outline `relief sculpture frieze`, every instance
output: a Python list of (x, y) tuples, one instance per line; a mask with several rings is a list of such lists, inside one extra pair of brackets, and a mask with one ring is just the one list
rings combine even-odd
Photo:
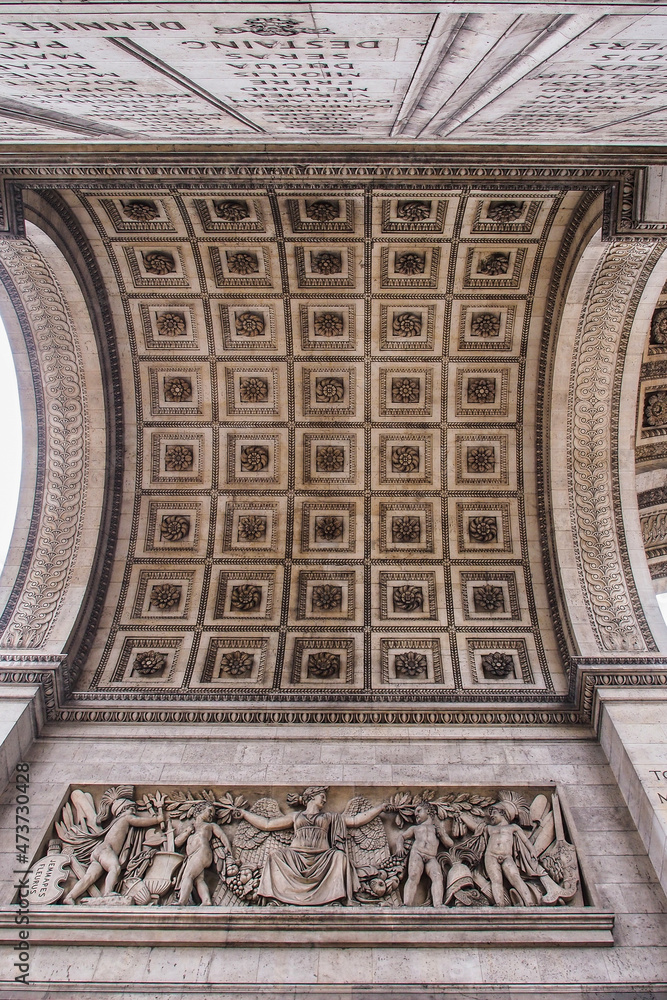
[(56, 820), (46, 849), (30, 871), (31, 904), (60, 904), (86, 908), (127, 906), (310, 907), (342, 906), (451, 908), (581, 906), (583, 901), (576, 851), (567, 834), (558, 793), (552, 789), (393, 789), (310, 786), (303, 789), (138, 789), (131, 785), (72, 790)]

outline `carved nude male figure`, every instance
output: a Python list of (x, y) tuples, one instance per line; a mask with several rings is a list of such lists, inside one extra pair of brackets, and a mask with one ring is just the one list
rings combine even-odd
[(103, 802), (97, 816), (98, 822), (103, 822), (110, 812), (115, 817), (103, 838), (92, 850), (91, 861), (85, 874), (76, 883), (62, 902), (72, 904), (97, 881), (104, 870), (107, 874), (104, 886), (103, 895), (107, 896), (113, 893), (121, 871), (121, 863), (119, 857), (131, 827), (145, 828), (157, 825), (164, 820), (164, 812), (162, 808), (158, 814), (140, 816), (136, 814), (136, 805), (134, 801), (118, 795)]
[(442, 822), (437, 819), (430, 804), (426, 802), (420, 802), (415, 808), (416, 824), (410, 827), (399, 835), (396, 849), (398, 854), (403, 853), (405, 840), (413, 839), (408, 861), (408, 878), (404, 888), (404, 905), (413, 906), (421, 876), (425, 870), (431, 882), (431, 893), (433, 905), (437, 907), (443, 905), (444, 893), (444, 883), (442, 870), (437, 859), (437, 853), (441, 842), (445, 847), (453, 847), (454, 843), (447, 833)]
[(498, 906), (505, 906), (503, 875), (517, 892), (525, 906), (533, 906), (536, 902), (521, 874), (514, 855), (519, 857), (526, 873), (540, 878), (547, 894), (540, 901), (547, 905), (559, 899), (560, 890), (540, 864), (531, 841), (521, 827), (512, 821), (518, 816), (518, 807), (511, 801), (500, 801), (491, 807), (489, 824), (481, 823), (462, 811), (460, 817), (467, 826), (487, 839), (484, 857), (485, 869), (491, 885), (494, 902)]
[(220, 840), (226, 849), (231, 855), (231, 845), (225, 832), (213, 821), (215, 817), (215, 807), (209, 803), (199, 803), (193, 808), (194, 816), (180, 830), (175, 839), (175, 846), (180, 846), (187, 841), (186, 846), (187, 861), (184, 868), (178, 900), (178, 905), (187, 905), (194, 884), (197, 889), (202, 905), (211, 905), (211, 898), (203, 873), (211, 865), (213, 858), (211, 841), (214, 836)]
[(534, 902), (528, 887), (522, 878), (513, 856), (513, 852), (515, 837), (519, 840), (532, 858), (534, 858), (533, 847), (525, 833), (517, 824), (509, 822), (502, 802), (490, 809), (490, 823), (485, 827), (488, 839), (484, 859), (486, 873), (491, 883), (494, 901), (497, 906), (504, 906), (503, 874), (516, 890), (526, 906), (531, 906)]

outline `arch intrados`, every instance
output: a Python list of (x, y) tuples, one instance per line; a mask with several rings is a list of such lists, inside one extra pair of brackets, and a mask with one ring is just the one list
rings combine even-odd
[(5, 571), (0, 582), (0, 598), (4, 611), (0, 622), (2, 647), (61, 654), (71, 648), (98, 560), (100, 512), (105, 510), (106, 426), (103, 379), (94, 326), (81, 283), (49, 233), (28, 221), (25, 239), (4, 240), (0, 248), (0, 263), (4, 280), (0, 300), (17, 364), (24, 431), (24, 462), (20, 506)]
[[(667, 257), (653, 240), (603, 242), (598, 225), (591, 225), (587, 237), (573, 253), (569, 279), (563, 293), (557, 332), (551, 348), (552, 364), (550, 397), (549, 490), (553, 543), (562, 610), (569, 621), (574, 654), (599, 655), (604, 652), (651, 651), (654, 641), (660, 649), (667, 649), (667, 632), (652, 585), (640, 529), (634, 464), (637, 403), (642, 359), (652, 311), (667, 277)], [(598, 453), (591, 456), (591, 482), (582, 489), (591, 498), (607, 489), (607, 496), (598, 509), (603, 518), (591, 530), (601, 529), (600, 572), (583, 566), (579, 549), (586, 532), (577, 508), (577, 471), (572, 468), (572, 452), (579, 405), (589, 409), (592, 431), (588, 443), (596, 441), (596, 427), (607, 435), (607, 441), (597, 440)], [(595, 604), (605, 588), (621, 610), (617, 640), (606, 634), (604, 601)], [(588, 347), (593, 363), (589, 370), (580, 352), (583, 326), (602, 313), (606, 314)], [(583, 371), (587, 385), (576, 383)], [(607, 620), (610, 624), (617, 613), (612, 610)]]

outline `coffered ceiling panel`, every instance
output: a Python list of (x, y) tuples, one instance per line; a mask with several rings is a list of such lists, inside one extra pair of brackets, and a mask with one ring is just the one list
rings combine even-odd
[(105, 610), (75, 698), (274, 703), (434, 703), (468, 701), (548, 702), (562, 700), (566, 686), (547, 601), (537, 518), (534, 436), (543, 310), (564, 231), (585, 195), (573, 189), (478, 188), (452, 184), (340, 183), (294, 181), (271, 185), (218, 182), (212, 186), (114, 188), (92, 182), (61, 192), (95, 250), (117, 325), (126, 415), (126, 490), (114, 572)]

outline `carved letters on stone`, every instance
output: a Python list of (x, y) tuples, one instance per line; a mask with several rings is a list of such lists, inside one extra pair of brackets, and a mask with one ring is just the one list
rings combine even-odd
[[(139, 795), (131, 784), (92, 791), (73, 790), (55, 822), (47, 854), (30, 869), (31, 903), (62, 903), (84, 906), (197, 905), (229, 907), (274, 905), (311, 906), (341, 905), (465, 907), (583, 905), (575, 847), (566, 839), (558, 795), (552, 789), (425, 789), (418, 791), (373, 788), (360, 790), (311, 786), (300, 792), (253, 789), (227, 790), (158, 789)], [(247, 669), (246, 654), (231, 651), (225, 666), (237, 673)], [(418, 654), (405, 653), (407, 671), (423, 669)]]

